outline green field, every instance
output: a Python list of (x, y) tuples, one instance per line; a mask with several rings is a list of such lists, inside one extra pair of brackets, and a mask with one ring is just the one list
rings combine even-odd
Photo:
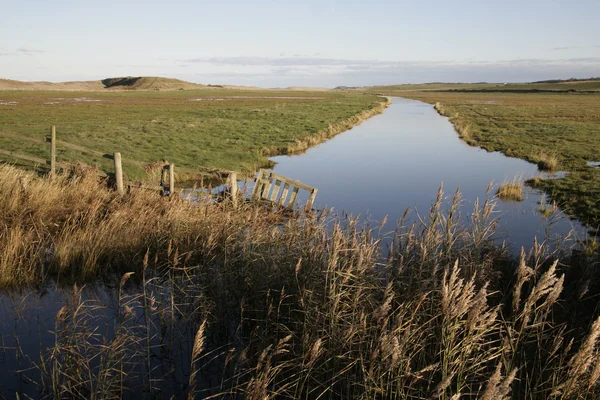
[(373, 92), (390, 94), (392, 92), (419, 91), (478, 91), (503, 92), (507, 91), (522, 92), (527, 92), (552, 91), (565, 92), (569, 91), (596, 92), (600, 91), (600, 80), (594, 79), (592, 80), (569, 81), (534, 83), (437, 83), (411, 84), (376, 86), (365, 88), (369, 91)]
[[(250, 172), (268, 163), (267, 156), (305, 148), (306, 144), (329, 137), (359, 122), (354, 116), (380, 108), (382, 99), (370, 94), (317, 91), (256, 91), (208, 88), (197, 90), (175, 91), (107, 92), (9, 91), (0, 92), (0, 149), (47, 159), (48, 146), (14, 139), (15, 137), (42, 138), (49, 134), (50, 126), (56, 125), (58, 139), (105, 153), (122, 152), (123, 159), (149, 163), (166, 160), (191, 171), (201, 166)], [(110, 168), (110, 160), (58, 146), (58, 161), (73, 162), (79, 160), (105, 169)], [(131, 177), (141, 177), (144, 169), (125, 163), (125, 172)], [(4, 161), (15, 162), (5, 156)]]
[(600, 220), (600, 169), (585, 165), (589, 161), (600, 161), (600, 94), (578, 93), (504, 93), (408, 92), (390, 91), (386, 94), (406, 97), (430, 103), (441, 103), (442, 113), (450, 118), (460, 132), (467, 131), (462, 136), (467, 142), (490, 151), (500, 151), (508, 155), (539, 163), (541, 154), (556, 156), (559, 170), (570, 172), (565, 178), (533, 182), (536, 186), (545, 189), (562, 208), (593, 227), (597, 227)]

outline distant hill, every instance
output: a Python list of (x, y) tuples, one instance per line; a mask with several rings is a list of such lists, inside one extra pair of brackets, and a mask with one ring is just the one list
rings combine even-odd
[(420, 84), (405, 84), (397, 85), (375, 86), (362, 88), (363, 91), (382, 93), (387, 93), (407, 91), (450, 91), (483, 92), (522, 92), (526, 93), (543, 92), (583, 92), (596, 93), (600, 92), (600, 78), (587, 78), (585, 79), (551, 80), (526, 83), (489, 83), (485, 82), (471, 83), (452, 83), (436, 82)]
[(600, 77), (590, 77), (592, 78), (587, 78), (579, 79), (575, 78), (565, 79), (561, 79), (547, 80), (532, 82), (533, 84), (550, 83), (564, 83), (585, 82), (591, 82), (600, 81)]
[(108, 78), (101, 81), (104, 87), (108, 89), (141, 90), (183, 90), (196, 89), (206, 87), (205, 85), (193, 83), (173, 78), (153, 77), (119, 77), (117, 78)]
[(84, 81), (62, 82), (57, 83), (41, 81), (42, 82), (28, 82), (4, 79), (0, 79), (0, 90), (20, 90), (41, 91), (45, 90), (52, 91), (94, 91), (117, 90), (188, 90), (202, 88), (207, 86), (171, 78), (153, 77), (118, 77), (94, 81)]
[(16, 80), (0, 79), (0, 90), (19, 90), (38, 91), (49, 90), (72, 91), (78, 91), (85, 90), (83, 91), (104, 90), (104, 87), (100, 81), (89, 81), (67, 82), (54, 83), (45, 81), (29, 82), (18, 81)]

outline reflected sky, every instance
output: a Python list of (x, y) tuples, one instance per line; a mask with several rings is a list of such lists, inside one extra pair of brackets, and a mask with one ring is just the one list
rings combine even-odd
[[(430, 104), (401, 98), (393, 98), (393, 102), (384, 113), (368, 120), (356, 127), (300, 155), (272, 157), (276, 164), (274, 171), (289, 178), (296, 179), (319, 189), (315, 204), (316, 208), (331, 207), (338, 212), (364, 216), (375, 222), (380, 221), (386, 216), (394, 223), (409, 207), (424, 216), (435, 199), (438, 188), (442, 183), (446, 196), (451, 197), (458, 188), (464, 199), (462, 210), (463, 216), (470, 212), (476, 199), (484, 200), (489, 182), (497, 186), (516, 177), (522, 181), (541, 174), (535, 165), (522, 160), (472, 147), (461, 141), (448, 119), (439, 115)], [(500, 218), (498, 238), (506, 241), (514, 248), (531, 247), (535, 235), (540, 242), (551, 232), (550, 236), (563, 235), (573, 229), (583, 236), (586, 231), (580, 224), (565, 217), (549, 226), (549, 222), (538, 213), (539, 203), (544, 198), (539, 191), (524, 187), (524, 202), (496, 201), (497, 214)], [(395, 225), (388, 223), (387, 230), (392, 231)], [(306, 195), (299, 199), (305, 201)]]

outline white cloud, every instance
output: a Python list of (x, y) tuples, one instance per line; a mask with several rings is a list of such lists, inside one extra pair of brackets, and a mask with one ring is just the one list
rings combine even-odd
[(29, 47), (25, 46), (21, 46), (23, 47), (19, 47), (16, 51), (21, 54), (31, 55), (36, 54), (44, 53), (44, 51), (42, 50)]

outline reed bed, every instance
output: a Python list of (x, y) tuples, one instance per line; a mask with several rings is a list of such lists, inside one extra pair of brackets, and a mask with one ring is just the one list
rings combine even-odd
[(99, 330), (99, 305), (82, 300), (78, 286), (56, 318), (56, 342), (40, 356), (40, 393), (55, 398), (109, 398), (147, 394), (192, 398), (487, 399), (587, 399), (600, 397), (600, 324), (598, 304), (597, 249), (566, 252), (536, 242), (532, 250), (515, 258), (493, 242), (495, 225), (494, 204), (489, 198), (475, 205), (462, 225), (460, 192), (447, 201), (441, 189), (428, 214), (412, 220), (408, 211), (398, 225), (392, 244), (384, 250), (378, 230), (361, 225), (356, 219), (334, 220), (327, 213), (285, 216), (248, 203), (235, 210), (229, 202), (192, 205), (183, 200), (160, 198), (146, 192), (133, 192), (120, 196), (106, 189), (84, 168), (51, 180), (37, 178), (8, 166), (0, 166), (0, 221), (1, 284), (5, 286), (38, 283), (50, 277), (69, 285), (113, 273), (123, 276), (116, 286), (118, 306), (106, 332)]

